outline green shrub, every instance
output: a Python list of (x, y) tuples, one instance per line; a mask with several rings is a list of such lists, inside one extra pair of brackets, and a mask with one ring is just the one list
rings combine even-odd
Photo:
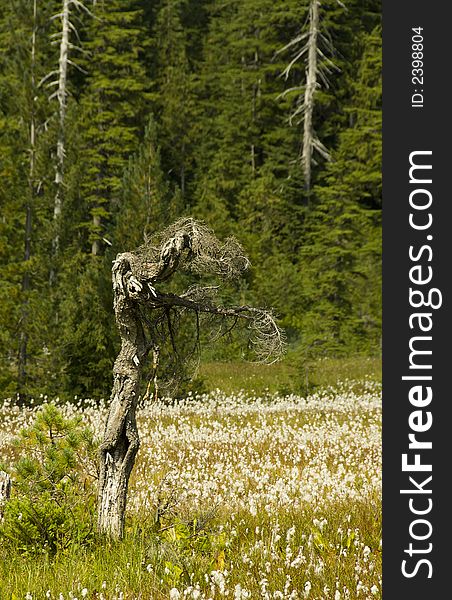
[(96, 448), (91, 431), (82, 425), (80, 418), (66, 419), (54, 405), (48, 404), (42, 408), (31, 427), (22, 431), (15, 443), (26, 456), (18, 460), (11, 473), (13, 480), (12, 495), (5, 508), (4, 519), (0, 528), (0, 538), (6, 544), (24, 553), (55, 552), (60, 549), (64, 549), (70, 544), (86, 544), (91, 542), (94, 536), (94, 481), (96, 477)]

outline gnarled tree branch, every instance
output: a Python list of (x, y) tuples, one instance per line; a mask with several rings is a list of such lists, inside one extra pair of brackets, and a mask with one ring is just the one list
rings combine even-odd
[[(101, 531), (115, 538), (123, 536), (125, 508), (129, 478), (139, 446), (139, 440), (135, 416), (144, 362), (149, 352), (153, 354), (152, 378), (156, 394), (157, 371), (163, 347), (167, 348), (166, 360), (170, 368), (170, 377), (176, 380), (188, 362), (199, 354), (200, 315), (206, 315), (215, 322), (228, 321), (228, 332), (239, 322), (243, 322), (249, 334), (249, 344), (260, 361), (272, 362), (281, 357), (285, 347), (284, 334), (279, 328), (271, 311), (246, 305), (240, 306), (222, 306), (217, 300), (218, 285), (192, 286), (180, 294), (161, 291), (160, 285), (167, 282), (179, 271), (214, 276), (220, 280), (237, 280), (250, 265), (240, 244), (232, 237), (221, 243), (205, 225), (187, 217), (178, 221), (148, 241), (136, 251), (118, 254), (112, 268), (115, 316), (121, 339), (121, 349), (114, 366), (114, 381), (110, 408), (103, 441), (100, 448), (100, 478), (98, 504), (98, 526)], [(184, 331), (180, 324), (187, 315), (194, 315), (194, 336), (185, 352), (181, 336)]]

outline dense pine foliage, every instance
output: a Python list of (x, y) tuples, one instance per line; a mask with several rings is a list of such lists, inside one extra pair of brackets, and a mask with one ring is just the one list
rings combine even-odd
[[(180, 215), (192, 215), (206, 221), (219, 235), (236, 234), (252, 259), (253, 269), (240, 288), (227, 291), (227, 300), (274, 307), (288, 336), (289, 345), (302, 356), (378, 353), (380, 341), (381, 121), (381, 8), (378, 0), (324, 0), (319, 7), (319, 57), (321, 74), (313, 100), (313, 129), (325, 152), (313, 152), (311, 185), (307, 189), (301, 157), (303, 141), (303, 105), (307, 68), (307, 53), (302, 51), (309, 28), (309, 0), (85, 0), (83, 5), (72, 0), (7, 0), (0, 5), (0, 391), (2, 395), (66, 394), (106, 396), (111, 384), (111, 367), (119, 346), (113, 317), (110, 272), (115, 253), (131, 249)], [(64, 121), (61, 117), (61, 37), (64, 5), (68, 8), (70, 21)], [(209, 358), (227, 358), (230, 351), (220, 345), (216, 351), (209, 346)], [(64, 162), (57, 157), (58, 144), (64, 145)], [(56, 209), (56, 197), (61, 200), (61, 214)]]

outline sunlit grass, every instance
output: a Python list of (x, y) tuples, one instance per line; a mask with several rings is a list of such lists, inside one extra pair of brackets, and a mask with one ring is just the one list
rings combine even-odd
[(234, 393), (241, 389), (260, 394), (267, 392), (272, 393), (296, 393), (307, 394), (317, 388), (327, 386), (335, 386), (339, 382), (347, 380), (360, 381), (367, 377), (371, 378), (376, 381), (381, 381), (381, 357), (328, 358), (311, 360), (290, 353), (282, 362), (270, 365), (266, 365), (241, 362), (218, 362), (202, 363), (199, 370), (199, 377), (206, 389), (213, 389), (218, 388), (228, 393)]

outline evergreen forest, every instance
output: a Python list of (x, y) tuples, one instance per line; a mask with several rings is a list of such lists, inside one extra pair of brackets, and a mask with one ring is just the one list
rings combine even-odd
[[(111, 265), (117, 253), (133, 249), (179, 217), (190, 216), (205, 222), (221, 238), (236, 236), (253, 264), (243, 282), (220, 291), (225, 302), (273, 308), (286, 334), (289, 354), (301, 361), (306, 357), (376, 356), (380, 354), (381, 322), (381, 8), (379, 0), (125, 0), (5, 0), (0, 3), (0, 387), (1, 396), (25, 399), (43, 394), (64, 397), (108, 397), (112, 381), (112, 368), (119, 346), (112, 304)], [(242, 356), (240, 332), (228, 343), (206, 344), (202, 360), (225, 361)]]

